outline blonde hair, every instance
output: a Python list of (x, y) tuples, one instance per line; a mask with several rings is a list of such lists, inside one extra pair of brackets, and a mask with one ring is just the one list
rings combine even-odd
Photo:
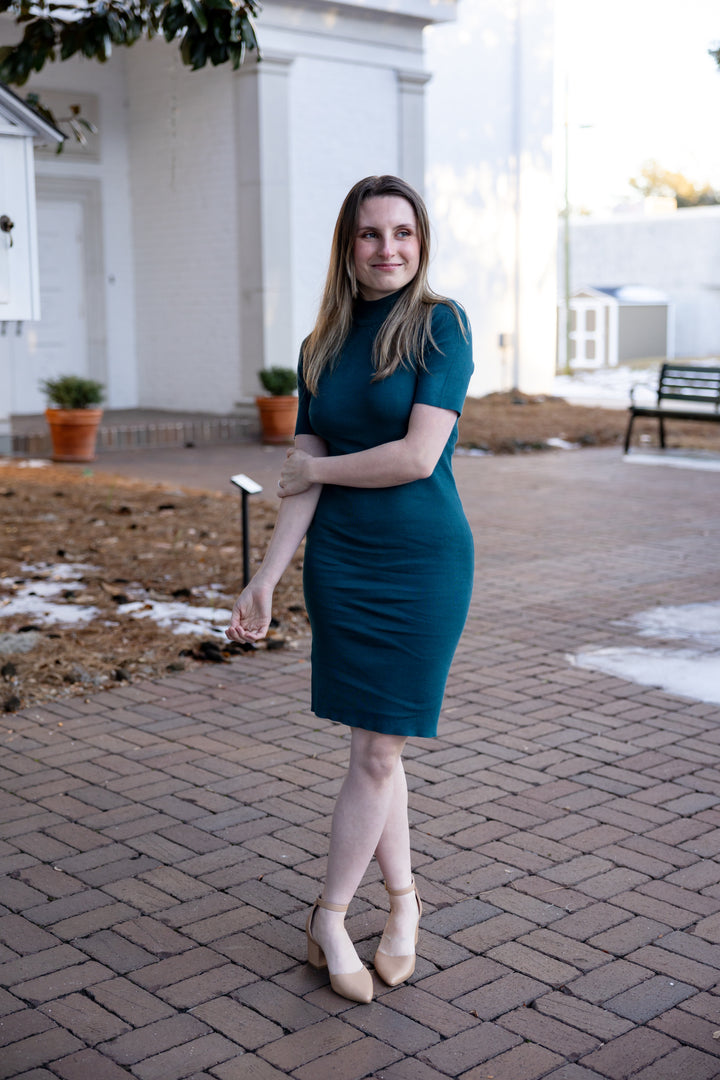
[(360, 294), (355, 271), (354, 246), (361, 203), (374, 197), (397, 196), (409, 201), (415, 213), (420, 244), (419, 263), (417, 273), (392, 308), (376, 336), (373, 348), (374, 381), (391, 376), (400, 366), (425, 365), (424, 358), (428, 345), (434, 346), (431, 330), (433, 306), (442, 302), (452, 308), (465, 335), (458, 310), (452, 302), (432, 291), (427, 282), (430, 246), (430, 227), (428, 213), (421, 196), (405, 181), (393, 175), (366, 177), (354, 185), (343, 202), (334, 231), (327, 277), (315, 326), (303, 344), (303, 377), (311, 394), (316, 395), (322, 371), (336, 360), (351, 328), (353, 304)]

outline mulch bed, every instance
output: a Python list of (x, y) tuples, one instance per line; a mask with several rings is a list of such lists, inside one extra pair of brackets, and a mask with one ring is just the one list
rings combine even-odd
[[(546, 449), (546, 439), (559, 438), (580, 447), (622, 445), (627, 421), (627, 410), (573, 405), (560, 398), (528, 395), (515, 391), (467, 399), (460, 423), (460, 445), (482, 449), (497, 454), (519, 453)], [(667, 446), (720, 451), (720, 427), (717, 423), (666, 421)], [(658, 444), (658, 421), (646, 418), (637, 418), (633, 430), (632, 447), (646, 444), (655, 448)]]
[[(242, 540), (238, 502), (234, 496), (184, 491), (99, 475), (78, 467), (21, 468), (13, 464), (0, 468), (0, 643), (0, 711), (100, 688), (144, 676), (179, 670), (198, 661), (222, 662), (238, 651), (254, 651), (229, 642), (219, 633), (178, 635), (150, 620), (119, 614), (118, 607), (140, 595), (149, 603), (183, 603), (229, 609), (242, 585)], [(58, 625), (21, 612), (4, 618), (2, 612), (19, 588), (42, 586), (52, 572), (76, 565), (87, 567), (65, 583), (60, 601), (83, 608), (91, 605), (98, 613), (88, 624)], [(262, 648), (289, 647), (308, 631), (301, 586), (302, 556), (296, 556), (276, 592), (275, 624)], [(275, 508), (267, 502), (252, 501), (250, 567), (258, 566), (275, 520)], [(24, 647), (23, 634), (32, 635), (38, 646), (26, 652), (15, 652), (9, 634), (16, 634), (18, 647)], [(223, 617), (217, 619), (218, 630), (228, 623)]]

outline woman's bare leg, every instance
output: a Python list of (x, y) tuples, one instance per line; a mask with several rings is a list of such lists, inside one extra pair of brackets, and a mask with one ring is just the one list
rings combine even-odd
[[(386, 823), (375, 853), (388, 888), (395, 890), (407, 888), (411, 884), (412, 874), (408, 814), (408, 802), (407, 785), (402, 760), (399, 758), (396, 768), (392, 800)], [(417, 925), (418, 907), (414, 893), (392, 897), (390, 912), (379, 948), (383, 952), (392, 956), (407, 956), (415, 952), (415, 930)]]
[[(388, 735), (353, 728), (349, 768), (333, 812), (326, 881), (322, 896), (329, 902), (342, 905), (350, 903), (384, 832), (396, 798), (397, 767), (405, 741), (405, 737)], [(339, 973), (350, 973), (360, 969), (361, 963), (343, 925), (343, 914), (317, 908), (313, 921), (313, 933), (324, 951), (330, 970)]]
[(393, 792), (388, 814), (383, 831), (375, 851), (376, 856), (386, 884), (389, 888), (396, 889), (404, 888), (409, 884), (412, 875), (408, 815), (408, 799), (407, 784), (402, 759), (399, 757), (393, 779)]

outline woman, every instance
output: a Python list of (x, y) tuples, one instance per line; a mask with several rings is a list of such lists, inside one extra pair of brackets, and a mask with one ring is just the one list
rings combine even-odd
[(327, 280), (316, 325), (303, 345), (299, 370), (299, 408), (294, 449), (289, 450), (279, 483), (280, 512), (263, 564), (235, 604), (227, 636), (234, 640), (254, 642), (267, 633), (274, 588), (305, 534), (304, 589), (312, 631), (312, 711), (351, 728), (350, 764), (333, 815), (325, 887), (307, 920), (308, 959), (315, 967), (328, 967), (333, 990), (352, 1000), (370, 1002), (374, 986), (344, 927), (344, 915), (373, 855), (377, 858), (390, 898), (390, 914), (374, 959), (375, 970), (388, 985), (396, 985), (413, 975), (421, 906), (411, 871), (407, 793), (401, 754), (408, 736), (435, 736), (449, 667), (467, 615), (472, 583), (474, 545), (452, 477), (451, 457), (472, 366), (468, 324), (458, 306), (428, 289), (429, 223), (423, 200), (408, 184), (392, 175), (362, 179), (347, 195), (336, 225)]

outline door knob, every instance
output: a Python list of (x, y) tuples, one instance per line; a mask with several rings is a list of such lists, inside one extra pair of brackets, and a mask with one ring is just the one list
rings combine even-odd
[(12, 247), (13, 245), (12, 229), (14, 228), (14, 223), (8, 215), (4, 214), (0, 218), (0, 230), (8, 235), (10, 240), (9, 246)]

